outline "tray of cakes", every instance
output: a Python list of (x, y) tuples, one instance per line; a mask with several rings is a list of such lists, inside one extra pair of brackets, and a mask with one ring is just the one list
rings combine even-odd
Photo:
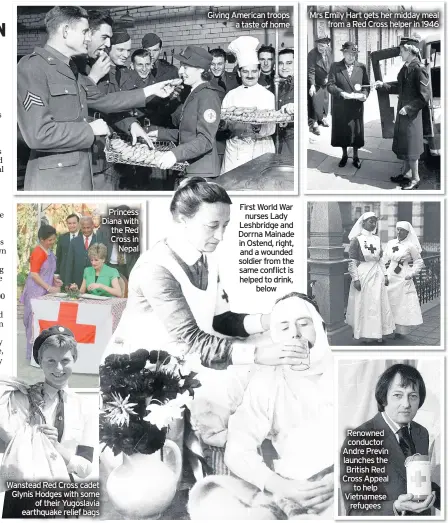
[[(116, 163), (147, 167), (154, 167), (159, 168), (160, 160), (161, 156), (175, 147), (172, 141), (157, 141), (153, 142), (153, 148), (150, 148), (147, 143), (137, 142), (134, 146), (126, 139), (115, 134), (111, 137), (107, 137), (105, 150), (106, 160), (111, 163)], [(177, 163), (169, 170), (184, 171), (188, 165), (188, 162)]]
[(288, 123), (293, 122), (294, 116), (280, 111), (276, 111), (272, 109), (257, 109), (256, 107), (242, 108), (234, 107), (230, 107), (221, 109), (221, 120), (229, 122), (235, 122), (252, 124), (277, 123)]

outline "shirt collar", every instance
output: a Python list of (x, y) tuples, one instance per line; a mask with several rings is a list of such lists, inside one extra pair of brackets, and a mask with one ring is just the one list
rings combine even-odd
[[(45, 382), (43, 388), (44, 392), (50, 399), (54, 399), (57, 394), (59, 389), (57, 389)], [(66, 385), (60, 390), (63, 390), (65, 394), (68, 390), (68, 385)]]
[(362, 235), (367, 236), (372, 236), (373, 234), (373, 232), (371, 231), (367, 231), (367, 230), (363, 228), (361, 232)]
[(70, 58), (64, 55), (52, 47), (48, 45), (45, 45), (44, 48), (45, 49), (51, 54), (53, 55), (61, 61), (65, 63), (67, 65), (69, 65), (70, 61)]
[(192, 244), (179, 234), (167, 238), (167, 243), (172, 250), (188, 265), (191, 266), (195, 264), (203, 254), (195, 248)]
[[(384, 411), (381, 413), (384, 420), (387, 424), (394, 434), (397, 434), (398, 432), (402, 427), (395, 423)], [(407, 426), (410, 431), (410, 422)]]

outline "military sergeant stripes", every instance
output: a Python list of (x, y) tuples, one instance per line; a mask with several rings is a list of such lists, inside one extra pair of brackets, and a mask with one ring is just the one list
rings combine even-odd
[(42, 99), (38, 96), (28, 91), (27, 90), (27, 94), (23, 102), (23, 105), (25, 109), (25, 111), (28, 111), (31, 107), (32, 105), (43, 106), (44, 106)]

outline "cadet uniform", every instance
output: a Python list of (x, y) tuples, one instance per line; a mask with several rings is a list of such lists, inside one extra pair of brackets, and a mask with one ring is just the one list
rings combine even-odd
[(92, 190), (92, 171), (90, 150), (95, 138), (92, 128), (87, 122), (88, 106), (99, 111), (110, 112), (120, 112), (145, 105), (145, 96), (142, 90), (129, 91), (128, 93), (114, 93), (104, 96), (92, 81), (71, 68), (69, 58), (49, 46), (45, 46), (22, 58), (18, 65), (17, 89), (18, 93), (18, 124), (25, 141), (31, 150), (25, 178), (25, 190)]
[[(279, 152), (284, 154), (293, 155), (294, 153), (294, 122), (290, 122), (284, 127), (279, 126), (280, 144), (280, 148)], [(278, 107), (280, 108), (285, 105), (290, 103), (294, 103), (294, 77), (288, 77), (288, 78), (280, 82), (279, 89)]]
[[(163, 140), (178, 140), (179, 145), (172, 150), (178, 162), (188, 161), (189, 165), (185, 173), (189, 176), (218, 177), (220, 170), (220, 166), (216, 143), (216, 135), (220, 120), (221, 102), (219, 93), (222, 89), (207, 82), (204, 82), (192, 90), (181, 109), (179, 117), (178, 129), (159, 128), (158, 139)], [(181, 54), (175, 57), (181, 62), (194, 67), (202, 68), (208, 71), (212, 58), (206, 50), (189, 45)]]

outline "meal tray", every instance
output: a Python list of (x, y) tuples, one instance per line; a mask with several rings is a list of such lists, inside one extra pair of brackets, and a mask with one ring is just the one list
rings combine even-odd
[[(124, 159), (121, 153), (113, 150), (111, 146), (111, 138), (107, 136), (105, 151), (106, 160), (111, 163), (117, 163), (135, 166), (161, 168), (156, 163), (144, 161), (132, 160)], [(165, 152), (169, 151), (175, 147), (174, 143), (170, 141), (158, 141), (154, 142), (154, 151), (161, 152)], [(189, 164), (185, 162), (175, 164), (168, 170), (174, 170), (183, 172)], [(114, 135), (111, 137), (124, 139), (122, 136)]]

